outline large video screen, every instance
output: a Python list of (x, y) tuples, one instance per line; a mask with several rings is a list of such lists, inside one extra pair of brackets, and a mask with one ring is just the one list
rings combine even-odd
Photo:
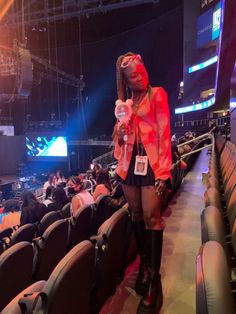
[(67, 141), (66, 136), (61, 135), (43, 134), (32, 134), (26, 134), (26, 151), (28, 159), (34, 161), (66, 161), (68, 153), (67, 150)]
[(219, 1), (215, 6), (199, 16), (197, 20), (197, 48), (199, 48), (203, 47), (213, 40), (214, 40), (219, 37), (220, 33), (220, 27), (221, 15), (222, 11), (221, 8), (221, 4)]

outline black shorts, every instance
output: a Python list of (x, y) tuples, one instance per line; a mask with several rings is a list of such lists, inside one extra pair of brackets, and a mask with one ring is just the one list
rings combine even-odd
[[(148, 161), (148, 165), (147, 173), (145, 176), (139, 175), (135, 175), (134, 173), (135, 163), (135, 159), (138, 154), (137, 146), (135, 143), (134, 145), (131, 160), (126, 179), (124, 180), (117, 175), (117, 180), (123, 184), (137, 186), (142, 186), (155, 185), (155, 178), (154, 173)], [(142, 153), (143, 156), (147, 154), (142, 144), (139, 144), (139, 152), (143, 152)]]

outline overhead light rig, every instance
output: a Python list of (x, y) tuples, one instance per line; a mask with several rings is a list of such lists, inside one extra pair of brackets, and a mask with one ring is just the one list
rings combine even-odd
[(51, 21), (63, 20), (81, 16), (89, 16), (101, 13), (106, 13), (110, 11), (131, 7), (144, 4), (159, 4), (161, 0), (65, 0), (59, 4), (56, 4), (55, 1), (45, 0), (33, 0), (26, 2), (24, 8), (24, 12), (10, 13), (7, 17), (7, 24), (17, 24), (17, 20), (20, 25), (24, 19), (25, 25), (35, 25), (39, 23)]

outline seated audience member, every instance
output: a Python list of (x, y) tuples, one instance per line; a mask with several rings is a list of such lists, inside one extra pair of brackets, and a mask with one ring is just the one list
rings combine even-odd
[(21, 195), (22, 205), (22, 209), (20, 221), (21, 225), (27, 224), (28, 223), (32, 223), (39, 222), (42, 218), (48, 211), (47, 207), (43, 204), (38, 202), (36, 199), (35, 195), (30, 191), (24, 191)]
[(96, 181), (97, 177), (97, 175), (99, 171), (101, 168), (102, 167), (98, 164), (95, 164), (92, 172), (93, 177)]
[(106, 169), (100, 169), (97, 173), (97, 177), (96, 181), (97, 183), (94, 191), (93, 194), (94, 201), (96, 201), (99, 196), (103, 194), (108, 194), (109, 196), (112, 190), (112, 186), (110, 182), (108, 170)]
[(51, 202), (52, 204), (52, 193), (55, 188), (51, 187), (53, 186), (48, 186), (46, 190), (45, 199), (43, 202), (43, 205), (44, 203), (47, 207)]
[(69, 201), (65, 192), (63, 188), (58, 187), (54, 189), (52, 193), (52, 201), (48, 206), (48, 210), (51, 211), (58, 211), (62, 209), (64, 205), (68, 203)]
[(47, 187), (52, 186), (50, 187), (56, 188), (57, 186), (57, 179), (55, 174), (50, 174), (48, 179), (49, 180), (45, 182), (43, 186), (43, 191), (45, 195)]
[(65, 186), (66, 182), (66, 180), (61, 170), (58, 170), (56, 173), (56, 182), (57, 186), (61, 186), (61, 187)]
[(18, 201), (13, 199), (10, 199), (6, 201), (4, 205), (4, 213), (8, 213), (2, 218), (2, 222), (0, 225), (0, 230), (2, 230), (6, 228), (11, 227), (18, 225), (20, 225), (20, 215), (21, 217), (20, 210), (20, 205)]
[(71, 204), (72, 213), (74, 216), (78, 209), (85, 205), (90, 205), (94, 203), (94, 200), (92, 196), (88, 191), (84, 189), (83, 183), (81, 178), (74, 176), (73, 176), (69, 178), (67, 183), (68, 189), (68, 194), (71, 195), (75, 195), (72, 197)]

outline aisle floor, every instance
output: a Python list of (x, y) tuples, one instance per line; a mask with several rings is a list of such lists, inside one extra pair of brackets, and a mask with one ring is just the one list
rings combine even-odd
[[(164, 299), (163, 307), (160, 314), (195, 314), (195, 261), (197, 253), (201, 244), (200, 235), (200, 215), (204, 205), (203, 197), (205, 189), (202, 179), (202, 173), (207, 172), (208, 159), (207, 150), (203, 150), (200, 154), (195, 164), (192, 169), (185, 178), (181, 186), (169, 204), (164, 216), (166, 225), (164, 233), (163, 253), (161, 270)], [(140, 300), (140, 296), (135, 293), (134, 288), (135, 280), (137, 275), (139, 262), (137, 258), (128, 268), (124, 279), (117, 289), (115, 295), (108, 299), (99, 314), (135, 314), (138, 304)]]

